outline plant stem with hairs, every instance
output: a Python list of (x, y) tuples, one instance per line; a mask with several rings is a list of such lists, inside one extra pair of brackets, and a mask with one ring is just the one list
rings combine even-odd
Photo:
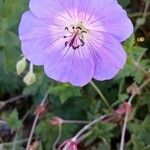
[(61, 138), (62, 132), (62, 125), (59, 125), (59, 129), (57, 138), (53, 145), (53, 150), (57, 150), (56, 146), (57, 146), (58, 143)]
[[(37, 112), (32, 126), (28, 140), (27, 147), (26, 145), (26, 150), (29, 150), (31, 143), (34, 131), (38, 120), (40, 115), (40, 112)], [(45, 95), (40, 105), (40, 106), (44, 106), (45, 103), (48, 97), (50, 90), (48, 90)]]
[[(125, 137), (125, 133), (126, 131), (127, 125), (129, 114), (129, 112), (126, 112), (124, 121), (122, 130), (121, 139), (120, 146), (120, 150), (124, 150)], [(150, 81), (150, 79), (149, 79), (145, 81), (139, 88), (141, 91)], [(128, 102), (130, 105), (132, 102), (132, 101), (136, 95), (137, 94), (132, 94), (129, 99)]]
[(105, 118), (107, 115), (102, 115), (104, 116), (101, 116), (97, 118), (82, 128), (73, 138), (73, 139), (77, 139), (87, 130), (92, 126), (94, 125)]
[(0, 108), (1, 109), (6, 105), (10, 103), (12, 103), (20, 99), (27, 97), (27, 95), (21, 94), (23, 95), (19, 95), (17, 96), (4, 101), (1, 101), (1, 105), (2, 105)]

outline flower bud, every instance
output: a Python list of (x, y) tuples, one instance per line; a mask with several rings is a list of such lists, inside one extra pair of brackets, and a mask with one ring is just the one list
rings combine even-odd
[(124, 103), (119, 106), (119, 107), (115, 112), (118, 114), (123, 114), (130, 113), (132, 111), (132, 107), (130, 103), (126, 102), (124, 102)]
[(27, 86), (28, 84), (28, 86), (34, 84), (36, 81), (36, 76), (34, 72), (30, 72), (30, 70), (26, 75), (23, 80), (24, 82), (24, 84), (25, 82)]
[(140, 93), (140, 89), (136, 83), (134, 83), (130, 85), (127, 89), (127, 93), (134, 95), (139, 95)]
[(25, 69), (27, 64), (26, 61), (25, 57), (21, 59), (21, 60), (17, 62), (16, 66), (17, 74), (19, 75), (24, 72)]
[(39, 107), (38, 105), (34, 112), (35, 116), (37, 114), (41, 115), (46, 112), (46, 105), (41, 105), (43, 106), (39, 105)]
[(63, 122), (64, 121), (60, 118), (58, 117), (54, 117), (50, 120), (50, 124), (53, 125), (61, 125)]

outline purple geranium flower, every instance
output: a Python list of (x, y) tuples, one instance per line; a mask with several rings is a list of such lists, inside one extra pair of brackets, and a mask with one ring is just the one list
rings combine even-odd
[(113, 78), (124, 65), (126, 61), (126, 54), (120, 43), (126, 39), (132, 34), (133, 30), (133, 26), (126, 13), (118, 3), (117, 0), (31, 0), (29, 5), (30, 11), (24, 13), (21, 20), (19, 28), (19, 34), (23, 53), (28, 60), (35, 65), (44, 65), (45, 72), (49, 77), (62, 82), (68, 82), (74, 85), (78, 86), (82, 86), (86, 84), (93, 78), (99, 80), (105, 80)]

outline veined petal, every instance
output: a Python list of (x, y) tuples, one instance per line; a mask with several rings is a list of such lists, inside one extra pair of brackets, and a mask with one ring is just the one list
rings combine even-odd
[(19, 37), (21, 40), (25, 40), (32, 39), (36, 38), (36, 39), (44, 36), (48, 36), (49, 34), (49, 29), (50, 31), (49, 26), (50, 22), (52, 22), (52, 20), (47, 20), (39, 19), (35, 16), (33, 14), (31, 11), (26, 11), (28, 12), (25, 12), (22, 16), (19, 27)]
[(124, 65), (126, 61), (126, 54), (121, 45), (120, 42), (128, 38), (132, 34), (133, 30), (133, 26), (126, 13), (118, 3), (117, 0), (104, 0), (106, 1), (98, 0), (30, 0), (30, 11), (24, 14), (21, 20), (19, 28), (19, 34), (21, 41), (21, 45), (23, 53), (27, 59), (36, 65), (44, 65), (45, 72), (49, 77), (62, 82), (68, 82), (74, 85), (81, 86), (86, 84), (94, 77), (95, 79), (102, 80), (110, 79), (114, 77)]
[(105, 9), (95, 11), (95, 14), (92, 15), (95, 15), (95, 20), (93, 20), (89, 21), (89, 25), (95, 30), (111, 34), (115, 37), (121, 42), (127, 39), (133, 32), (133, 25), (131, 21), (128, 17), (126, 12), (119, 4), (115, 3), (114, 3), (110, 5), (106, 5), (108, 6), (104, 8)]
[(99, 10), (103, 9), (109, 5), (113, 3), (117, 3), (117, 0), (104, 0), (106, 1), (100, 0), (72, 0), (72, 2), (74, 2), (75, 7), (78, 8), (79, 11), (86, 11), (84, 12), (89, 13), (92, 11), (90, 10), (97, 9), (98, 7)]
[(23, 54), (29, 61), (35, 65), (43, 65), (47, 58), (48, 54), (46, 53), (45, 52), (45, 48), (49, 46), (49, 42), (51, 42), (46, 38), (41, 38), (43, 39), (39, 39), (33, 40), (35, 39), (30, 40), (22, 41), (21, 47)]
[(42, 19), (39, 19), (33, 15), (29, 10), (28, 12), (24, 13), (21, 20), (19, 27), (19, 37), (21, 41), (21, 45), (22, 51), (25, 57), (34, 64), (37, 65), (43, 65), (44, 62), (47, 57), (47, 53), (45, 53), (45, 49), (49, 44), (51, 40), (50, 32), (48, 26), (47, 21), (43, 21)]
[(45, 71), (48, 76), (53, 79), (63, 82), (68, 82), (76, 86), (83, 86), (87, 84), (92, 78), (94, 73), (94, 62), (89, 50), (88, 47), (83, 48), (85, 49), (79, 48), (81, 49), (74, 50), (71, 48), (66, 47), (66, 48), (61, 49), (57, 50), (53, 48), (54, 49), (51, 53), (49, 57), (45, 63), (44, 66)]
[(47, 18), (51, 17), (50, 18), (55, 15), (61, 12), (65, 12), (64, 11), (71, 17), (70, 13), (69, 12), (69, 8), (71, 8), (72, 4), (71, 0), (31, 0), (29, 5), (30, 9), (33, 13), (34, 14), (38, 17), (41, 18)]
[(95, 72), (93, 77), (98, 80), (107, 80), (112, 78), (118, 73), (120, 69), (122, 69), (126, 62), (126, 54), (120, 43), (112, 36), (108, 34), (99, 34), (98, 38), (94, 40), (91, 39), (91, 43), (90, 44), (92, 48), (93, 46), (93, 54), (95, 58)]

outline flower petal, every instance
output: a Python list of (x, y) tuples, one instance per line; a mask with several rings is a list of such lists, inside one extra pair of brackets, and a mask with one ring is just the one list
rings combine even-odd
[(113, 3), (117, 3), (117, 0), (104, 0), (106, 1), (98, 0), (72, 0), (74, 1), (74, 5), (78, 8), (79, 11), (83, 11), (89, 13), (92, 11), (94, 10), (92, 9), (98, 8), (99, 10), (99, 11), (104, 8), (108, 5), (112, 4)]
[(82, 21), (86, 21), (84, 20), (89, 19), (90, 16), (91, 18), (91, 13), (92, 15), (94, 11), (95, 13), (96, 8), (100, 9), (97, 11), (101, 12), (99, 11), (107, 6), (107, 5), (112, 3), (113, 2), (118, 2), (115, 0), (104, 0), (106, 1), (98, 0), (70, 0), (70, 5), (71, 3), (70, 9), (71, 7), (72, 12), (74, 15), (74, 17), (79, 17)]
[(71, 48), (66, 47), (66, 48), (56, 50), (56, 48), (52, 48), (53, 50), (51, 53), (44, 66), (45, 72), (50, 78), (63, 82), (68, 82), (76, 86), (83, 86), (88, 83), (91, 79), (94, 73), (94, 63), (89, 50), (85, 45), (83, 49), (80, 49), (74, 50)]
[(91, 21), (90, 22), (89, 24), (95, 28), (95, 30), (103, 32), (109, 33), (116, 37), (120, 42), (126, 40), (133, 32), (133, 25), (131, 21), (128, 17), (126, 12), (119, 4), (115, 3), (114, 3), (110, 5), (109, 5), (103, 9), (102, 8), (99, 12), (99, 8), (96, 9), (98, 9), (95, 14), (96, 19)]
[(126, 62), (126, 54), (120, 43), (112, 36), (108, 34), (106, 34), (100, 35), (99, 33), (99, 38), (95, 39), (96, 40), (91, 43), (90, 43), (93, 48), (93, 52), (95, 59), (95, 72), (93, 77), (98, 80), (105, 80), (113, 78), (119, 71), (121, 69), (122, 69)]
[(69, 12), (68, 8), (71, 7), (72, 4), (70, 0), (31, 0), (29, 5), (30, 9), (33, 13), (35, 15), (40, 18), (50, 18), (48, 17), (52, 18), (50, 17), (57, 14), (57, 13), (66, 11), (68, 14), (69, 15), (70, 15)]
[(29, 11), (25, 13), (24, 13), (21, 20), (19, 27), (19, 35), (21, 42), (21, 46), (23, 53), (27, 59), (33, 63), (33, 64), (38, 65), (43, 65), (44, 62), (47, 57), (47, 53), (45, 53), (44, 48), (48, 46), (48, 44), (50, 41), (50, 35), (48, 27), (48, 23), (46, 21), (40, 20), (36, 17)]
[(39, 19), (35, 16), (33, 14), (31, 11), (26, 11), (28, 12), (25, 12), (22, 16), (19, 27), (19, 36), (21, 40), (33, 39), (36, 38), (36, 39), (40, 37), (47, 36), (49, 33), (49, 24), (54, 20), (45, 20)]

